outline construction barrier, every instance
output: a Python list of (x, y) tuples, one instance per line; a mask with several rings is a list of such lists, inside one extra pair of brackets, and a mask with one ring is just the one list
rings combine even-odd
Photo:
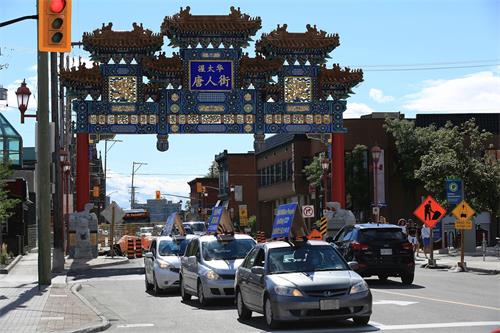
[(142, 258), (142, 240), (140, 238), (136, 238), (135, 241), (135, 254), (136, 258)]
[(321, 234), (322, 238), (324, 238), (327, 233), (327, 218), (325, 217), (321, 217), (320, 221), (319, 230)]
[(127, 242), (127, 258), (131, 259), (135, 258), (135, 243), (134, 238), (130, 237), (128, 237)]
[(257, 231), (256, 239), (258, 243), (262, 243), (266, 242), (266, 236), (264, 231)]

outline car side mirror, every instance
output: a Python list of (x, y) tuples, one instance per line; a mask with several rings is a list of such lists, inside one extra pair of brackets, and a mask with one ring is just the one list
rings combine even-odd
[(154, 259), (154, 256), (152, 252), (146, 252), (144, 256), (146, 257), (144, 258), (149, 258)]
[(259, 275), (263, 275), (264, 273), (264, 267), (260, 266), (253, 266), (251, 269), (251, 273), (254, 274)]
[(352, 262), (348, 262), (348, 266), (349, 266), (351, 270), (356, 271), (359, 269), (359, 263), (355, 261), (350, 261)]

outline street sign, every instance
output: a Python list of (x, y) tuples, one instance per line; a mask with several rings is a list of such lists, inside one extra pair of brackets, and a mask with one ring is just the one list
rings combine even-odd
[(244, 227), (248, 226), (248, 212), (247, 205), (239, 205), (239, 215), (240, 227)]
[(114, 222), (117, 223), (121, 223), (122, 220), (125, 215), (125, 214), (124, 210), (120, 208), (118, 204), (114, 201), (108, 206), (108, 207), (101, 212), (101, 216), (103, 216), (108, 222), (113, 223), (112, 219), (113, 217), (113, 207), (114, 209)]
[(464, 229), (471, 230), (472, 228), (472, 221), (467, 219), (457, 219), (455, 222), (455, 229)]
[(446, 180), (446, 194), (448, 203), (450, 206), (454, 206), (461, 202), (462, 201), (463, 193), (463, 184), (461, 179), (448, 179), (450, 180)]
[(458, 219), (462, 219), (469, 220), (475, 213), (475, 212), (466, 201), (462, 201), (452, 210), (452, 214)]
[(302, 207), (302, 214), (303, 218), (314, 218), (314, 206), (312, 205), (305, 205), (303, 206)]
[(414, 211), (414, 215), (419, 218), (422, 222), (431, 228), (433, 228), (438, 221), (445, 215), (446, 211), (432, 196), (428, 196)]
[(279, 206), (273, 224), (272, 233), (271, 238), (289, 237), (290, 230), (294, 219), (295, 213), (297, 209), (297, 203), (291, 203), (289, 204), (284, 204)]
[(380, 209), (378, 206), (374, 206), (373, 208), (372, 206), (372, 211), (373, 215), (379, 215)]

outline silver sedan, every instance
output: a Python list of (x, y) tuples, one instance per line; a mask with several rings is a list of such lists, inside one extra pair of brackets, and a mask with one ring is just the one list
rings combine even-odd
[(311, 241), (298, 245), (280, 241), (275, 241), (256, 246), (246, 257), (244, 261), (237, 271), (235, 282), (236, 299), (238, 314), (241, 319), (250, 319), (252, 311), (263, 313), (267, 324), (272, 328), (276, 327), (282, 321), (341, 319), (347, 319), (352, 318), (356, 324), (364, 325), (368, 323), (372, 312), (372, 295), (366, 282), (356, 273), (351, 269), (356, 267), (355, 261), (348, 264), (331, 244), (321, 241)]

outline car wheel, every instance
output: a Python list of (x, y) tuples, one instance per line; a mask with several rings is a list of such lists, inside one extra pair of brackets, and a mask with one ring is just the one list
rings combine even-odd
[(388, 277), (388, 275), (384, 274), (379, 274), (378, 277), (379, 280), (385, 282), (387, 281)]
[(367, 325), (370, 319), (370, 316), (363, 316), (361, 317), (353, 317), (353, 320), (356, 325), (360, 325), (364, 326)]
[(406, 285), (411, 285), (413, 283), (414, 277), (414, 273), (402, 273), (401, 276), (402, 283)]
[(158, 285), (157, 282), (155, 275), (153, 273), (153, 293), (156, 297), (157, 296), (160, 294), (161, 290)]
[(151, 291), (153, 288), (152, 284), (149, 283), (145, 274), (145, 285), (146, 291)]
[(272, 305), (270, 300), (269, 297), (266, 297), (264, 305), (264, 316), (266, 323), (271, 329), (275, 329), (279, 326), (279, 322), (278, 321), (274, 319), (274, 315), (272, 309)]
[(197, 294), (198, 300), (201, 306), (206, 306), (208, 303), (208, 301), (204, 294), (202, 282), (200, 280), (198, 283)]
[(243, 301), (242, 295), (240, 290), (236, 290), (236, 302), (238, 314), (238, 317), (243, 320), (245, 320), (250, 319), (252, 315), (252, 311), (249, 310), (246, 306)]
[(187, 301), (191, 300), (191, 295), (186, 292), (184, 284), (184, 281), (181, 276), (180, 281), (181, 297), (183, 301)]

